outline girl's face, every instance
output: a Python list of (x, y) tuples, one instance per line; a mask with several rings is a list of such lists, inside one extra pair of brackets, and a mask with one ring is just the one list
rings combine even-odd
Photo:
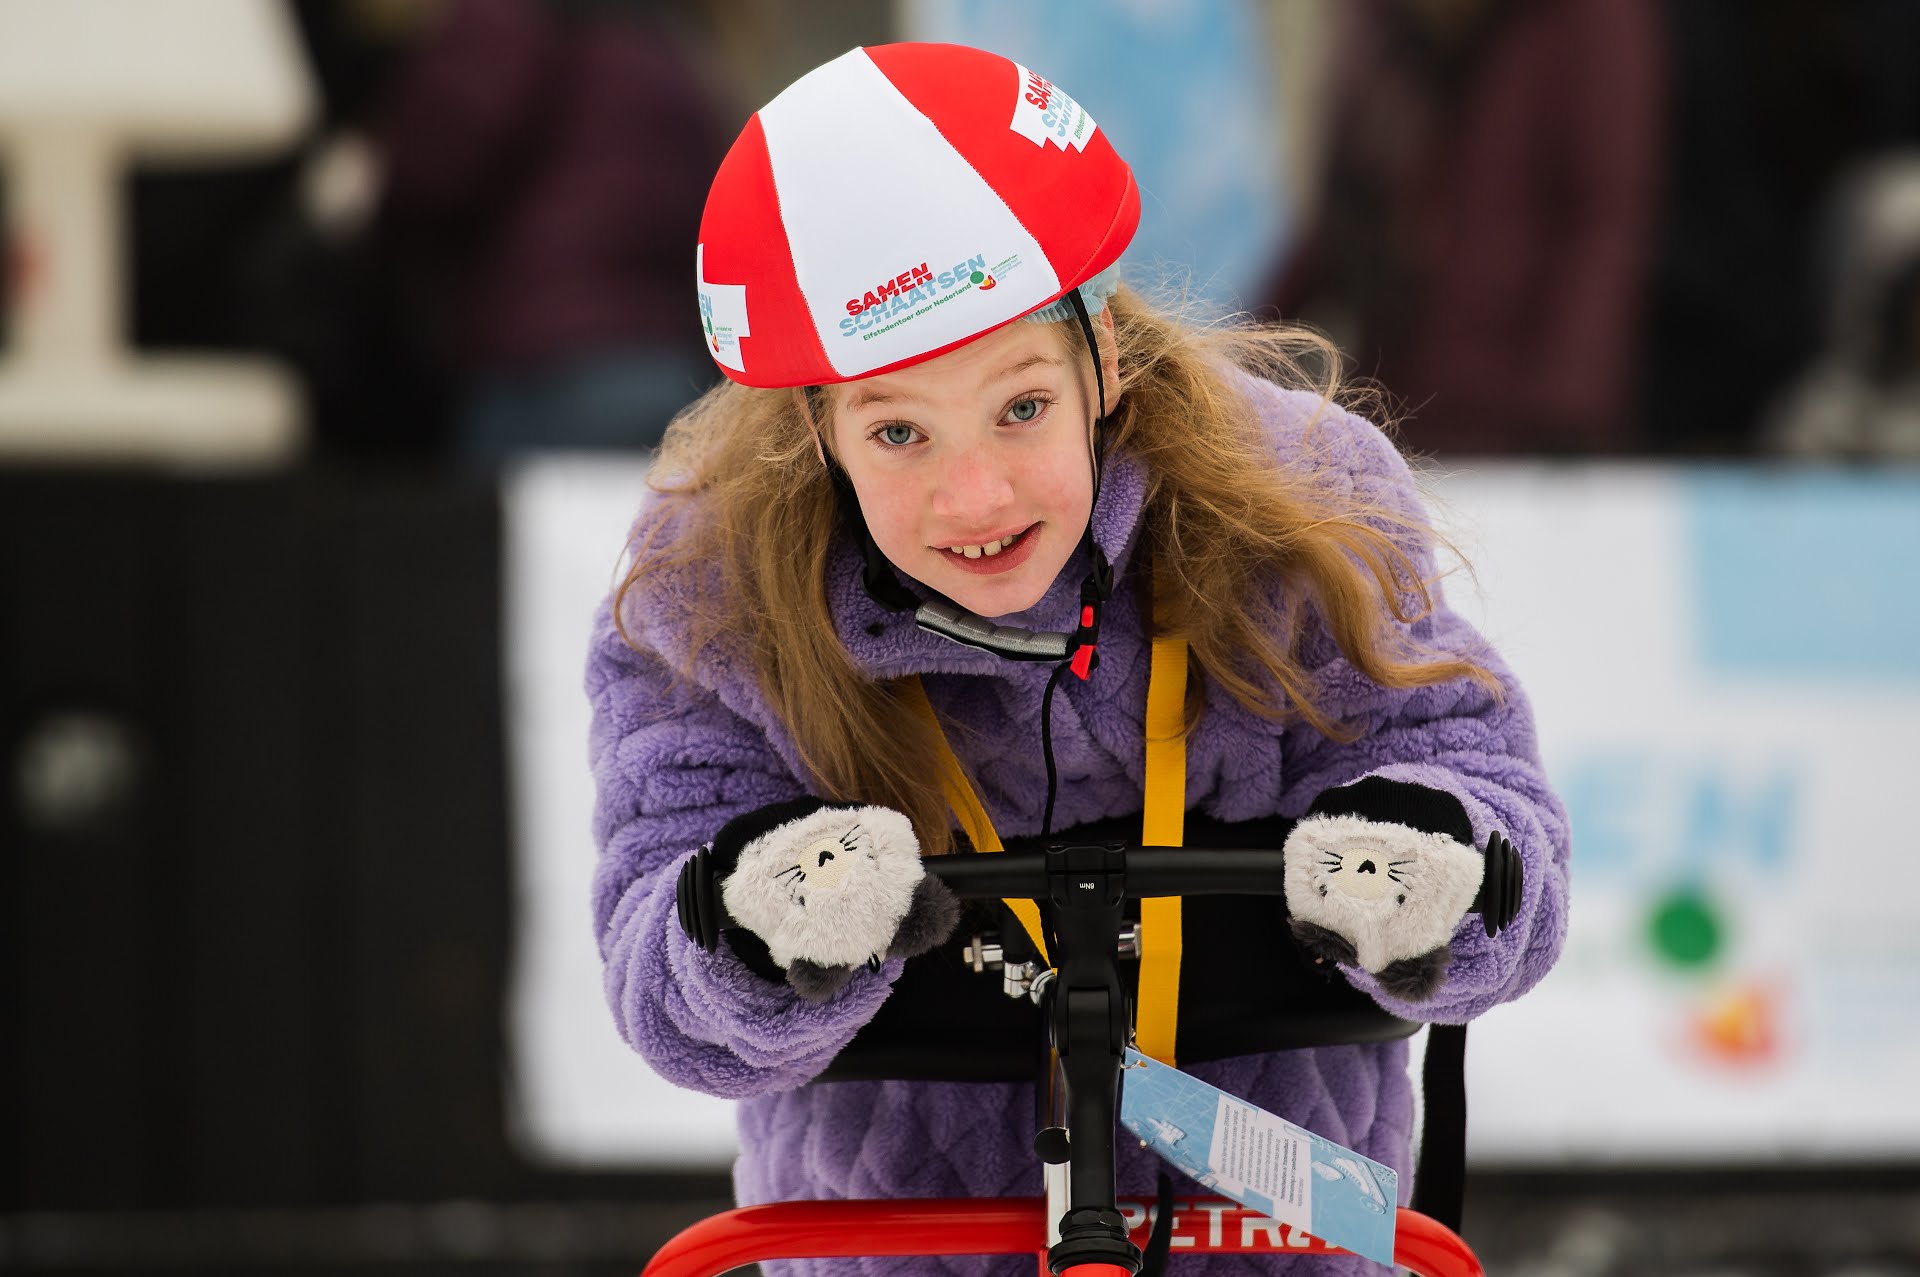
[[(1091, 426), (1092, 378), (1086, 355), (1072, 353), (1058, 325), (1015, 322), (940, 357), (909, 368), (833, 387), (832, 442), (839, 461), (850, 478), (873, 539), (895, 567), (977, 615), (999, 617), (1031, 607), (1041, 599), (1074, 552), (1088, 520), (1092, 497)], [(1110, 357), (1104, 372), (1109, 389), (1118, 381)]]

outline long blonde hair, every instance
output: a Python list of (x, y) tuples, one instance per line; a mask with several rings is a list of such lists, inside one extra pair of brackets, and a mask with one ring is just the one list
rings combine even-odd
[[(1433, 596), (1415, 558), (1431, 538), (1415, 511), (1358, 501), (1313, 467), (1278, 464), (1233, 369), (1319, 393), (1329, 409), (1347, 393), (1331, 343), (1302, 328), (1244, 325), (1201, 326), (1170, 317), (1124, 287), (1111, 300), (1121, 395), (1109, 422), (1109, 451), (1143, 461), (1147, 479), (1144, 554), (1165, 628), (1188, 639), (1193, 689), (1203, 689), (1202, 672), (1239, 704), (1272, 721), (1301, 720), (1331, 737), (1352, 737), (1360, 729), (1327, 716), (1298, 648), (1310, 618), (1318, 618), (1352, 666), (1381, 686), (1399, 688), (1490, 677), (1470, 660), (1422, 652), (1404, 629), (1432, 609)], [(660, 544), (660, 518), (640, 534), (615, 601), (616, 620), (657, 573), (698, 562), (719, 573), (718, 587), (685, 601), (690, 638), (683, 674), (714, 644), (745, 660), (823, 796), (892, 806), (911, 817), (928, 855), (951, 848), (949, 816), (935, 777), (937, 738), (887, 682), (860, 671), (837, 638), (828, 603), (823, 552), (808, 572), (794, 572), (794, 546), (827, 546), (840, 523), (836, 493), (816, 451), (814, 427), (795, 394), (722, 382), (675, 418), (649, 480), (668, 506), (685, 505), (677, 535)], [(1063, 324), (1070, 345), (1085, 350), (1076, 327)], [(1199, 713), (1201, 697), (1189, 695), (1189, 723)]]

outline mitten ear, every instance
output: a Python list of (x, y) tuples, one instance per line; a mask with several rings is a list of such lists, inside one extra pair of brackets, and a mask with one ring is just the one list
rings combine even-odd
[(1357, 954), (1353, 944), (1338, 933), (1318, 924), (1294, 919), (1290, 923), (1292, 933), (1299, 948), (1318, 962), (1351, 965), (1357, 965)]
[(911, 957), (930, 950), (943, 943), (954, 931), (960, 917), (960, 903), (949, 888), (937, 877), (926, 875), (916, 886), (912, 904), (887, 952), (889, 957)]
[(825, 1002), (846, 985), (856, 969), (850, 966), (823, 967), (804, 959), (796, 959), (787, 967), (787, 981), (803, 999), (812, 1002)]
[(1392, 996), (1408, 1001), (1421, 1001), (1431, 996), (1444, 980), (1451, 956), (1450, 945), (1442, 945), (1424, 954), (1392, 962), (1375, 974), (1383, 990)]

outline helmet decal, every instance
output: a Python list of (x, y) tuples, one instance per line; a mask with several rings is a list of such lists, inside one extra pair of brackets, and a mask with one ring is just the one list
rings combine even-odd
[(1019, 79), (1011, 130), (1041, 147), (1050, 143), (1058, 147), (1080, 150), (1098, 129), (1090, 115), (1071, 97), (1047, 80), (1015, 62)]
[(705, 339), (710, 353), (717, 362), (736, 371), (745, 371), (739, 338), (751, 335), (746, 306), (744, 285), (711, 283), (705, 277), (705, 245), (697, 245), (696, 256), (699, 303)]

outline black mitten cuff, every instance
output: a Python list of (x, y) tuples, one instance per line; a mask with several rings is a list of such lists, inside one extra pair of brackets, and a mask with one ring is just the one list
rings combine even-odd
[(1473, 833), (1469, 816), (1458, 798), (1447, 792), (1419, 784), (1370, 775), (1346, 785), (1323, 791), (1314, 801), (1307, 815), (1352, 816), (1373, 821), (1397, 823), (1423, 832), (1443, 834), (1463, 844), (1473, 846)]
[(753, 932), (743, 927), (729, 926), (720, 931), (720, 937), (745, 967), (759, 977), (777, 984), (786, 983), (787, 972), (773, 961), (766, 942)]

